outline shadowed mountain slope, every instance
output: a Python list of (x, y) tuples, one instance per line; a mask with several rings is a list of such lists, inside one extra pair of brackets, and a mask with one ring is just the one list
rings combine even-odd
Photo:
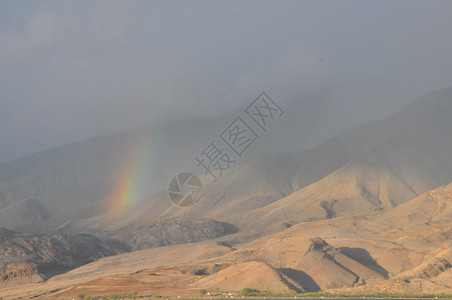
[(123, 244), (114, 242), (105, 242), (93, 236), (84, 234), (62, 235), (51, 235), (29, 236), (11, 232), (7, 230), (0, 229), (1, 234), (0, 239), (0, 282), (26, 278), (32, 281), (40, 281), (96, 260), (102, 257), (115, 255), (126, 252), (126, 248)]

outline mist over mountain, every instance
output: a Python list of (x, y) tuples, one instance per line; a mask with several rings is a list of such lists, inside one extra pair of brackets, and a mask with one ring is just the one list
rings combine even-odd
[[(251, 155), (232, 164), (230, 171), (214, 184), (208, 176), (202, 177), (205, 187), (205, 196), (198, 205), (183, 210), (172, 205), (164, 191), (155, 197), (149, 197), (165, 187), (169, 180), (182, 166), (194, 164), (193, 159), (185, 154), (195, 152), (203, 142), (208, 132), (221, 126), (212, 121), (210, 125), (203, 122), (154, 129), (144, 128), (118, 135), (99, 137), (47, 151), (1, 165), (1, 187), (0, 225), (16, 230), (55, 231), (68, 222), (85, 219), (87, 224), (100, 224), (107, 219), (107, 214), (115, 214), (119, 211), (107, 211), (113, 198), (128, 195), (115, 195), (115, 185), (122, 185), (116, 177), (136, 175), (132, 173), (121, 174), (121, 164), (131, 155), (140, 156), (139, 151), (145, 151), (147, 156), (138, 158), (144, 169), (139, 178), (131, 178), (143, 182), (144, 188), (137, 186), (143, 198), (121, 205), (133, 207), (126, 223), (143, 218), (181, 216), (195, 218), (209, 217), (225, 221), (235, 220), (235, 216), (258, 209), (263, 211), (254, 213), (260, 215), (266, 210), (280, 216), (281, 222), (289, 217), (274, 207), (281, 204), (284, 209), (296, 214), (295, 207), (302, 205), (304, 220), (351, 213), (366, 214), (388, 209), (411, 199), (428, 190), (448, 183), (451, 177), (452, 161), (448, 151), (451, 147), (450, 124), (452, 89), (445, 89), (426, 95), (390, 117), (360, 126), (335, 137), (313, 148), (295, 153), (280, 153)], [(312, 205), (313, 215), (305, 212), (311, 209), (299, 199), (317, 199)], [(167, 159), (161, 161), (153, 161), (155, 153)], [(256, 215), (248, 220), (262, 219)], [(325, 196), (319, 196), (320, 191), (326, 191)], [(155, 175), (154, 169), (160, 170)]]
[[(0, 163), (94, 136), (118, 132), (149, 124), (156, 125), (190, 119), (216, 119), (229, 112), (233, 115), (264, 90), (287, 108), (286, 129), (292, 131), (296, 124), (316, 131), (289, 147), (274, 146), (270, 151), (299, 151), (306, 143), (309, 147), (343, 131), (373, 119), (386, 117), (425, 92), (449, 86), (452, 68), (449, 58), (452, 49), (450, 27), (450, 4), (440, 1), (434, 4), (415, 1), (395, 3), (311, 3), (256, 1), (245, 3), (205, 5), (201, 2), (187, 3), (88, 3), (48, 1), (21, 6), (16, 3), (5, 3), (0, 16), (0, 88), (3, 92), (0, 101), (0, 140), (2, 144)], [(290, 144), (293, 134), (285, 141), (278, 134), (277, 141)]]

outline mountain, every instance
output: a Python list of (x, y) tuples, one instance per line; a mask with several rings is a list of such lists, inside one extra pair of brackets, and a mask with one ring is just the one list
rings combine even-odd
[(0, 226), (24, 232), (38, 232), (43, 233), (55, 231), (68, 221), (88, 218), (105, 213), (117, 195), (117, 189), (128, 177), (139, 173), (140, 191), (143, 195), (152, 195), (161, 190), (178, 171), (187, 169), (193, 165), (193, 161), (189, 160), (187, 156), (194, 157), (208, 141), (209, 137), (221, 132), (224, 120), (218, 118), (214, 120), (206, 119), (181, 121), (156, 127), (145, 127), (118, 134), (100, 136), (66, 145), (0, 164)]
[(399, 227), (403, 226), (404, 228), (417, 227), (421, 225), (440, 225), (449, 224), (452, 219), (452, 184), (448, 184), (448, 185), (440, 187), (422, 194), (414, 199), (397, 207), (377, 217), (378, 220), (387, 222), (395, 227)]
[[(386, 119), (369, 123), (338, 136), (312, 149), (292, 154), (264, 154), (244, 159), (232, 167), (230, 173), (216, 183), (207, 183), (205, 187), (205, 198), (193, 207), (182, 209), (172, 206), (160, 215), (167, 216), (180, 216), (196, 218), (202, 215), (234, 224), (240, 228), (260, 231), (264, 234), (284, 229), (285, 224), (295, 224), (299, 222), (348, 215), (373, 215), (401, 204), (429, 190), (450, 182), (452, 178), (452, 157), (449, 152), (452, 147), (452, 118), (452, 88), (428, 94)], [(148, 200), (149, 207), (153, 207), (161, 198)]]
[[(142, 294), (197, 295), (202, 288), (215, 293), (224, 290), (238, 291), (243, 288), (270, 289), (277, 291), (358, 291), (449, 292), (452, 273), (452, 225), (451, 221), (452, 143), (452, 88), (429, 93), (388, 118), (371, 122), (348, 131), (310, 149), (295, 153), (264, 153), (239, 159), (216, 183), (207, 176), (201, 175), (205, 194), (195, 206), (182, 208), (172, 205), (165, 190), (142, 201), (127, 203), (105, 212), (105, 207), (112, 199), (110, 182), (118, 160), (126, 153), (141, 147), (150, 134), (146, 130), (110, 137), (96, 138), (0, 165), (0, 224), (7, 224), (10, 229), (45, 233), (24, 235), (4, 228), (0, 232), (4, 275), (31, 281), (53, 278), (37, 285), (24, 285), (21, 292), (11, 286), (0, 290), (0, 297), (18, 297), (28, 295), (74, 297), (83, 291), (91, 295), (136, 291)], [(81, 244), (88, 244), (89, 254), (77, 252)], [(75, 270), (55, 276), (45, 270), (55, 269), (59, 274), (78, 266)], [(111, 258), (100, 257), (132, 250)], [(10, 258), (8, 249), (17, 249)], [(98, 259), (89, 265), (80, 265)]]
[[(451, 201), (449, 184), (426, 193), (397, 207), (370, 217), (345, 216), (299, 223), (279, 232), (252, 241), (228, 246), (228, 237), (186, 245), (170, 246), (139, 251), (120, 255), (114, 258), (106, 258), (53, 278), (40, 287), (31, 286), (25, 287), (35, 293), (45, 291), (46, 296), (73, 297), (82, 292), (92, 296), (134, 291), (140, 295), (159, 294), (175, 296), (179, 295), (196, 296), (202, 288), (211, 293), (232, 292), (236, 293), (245, 287), (260, 290), (303, 292), (321, 291), (342, 292), (381, 292), (432, 293), (451, 292), (452, 264), (451, 221), (444, 219), (442, 223), (392, 226), (389, 221), (401, 207), (411, 210), (430, 195), (447, 203)], [(69, 282), (73, 287), (63, 289)], [(99, 278), (97, 274), (102, 271), (104, 275)], [(3, 293), (14, 293), (10, 290)], [(449, 231), (441, 230), (448, 227)], [(53, 289), (57, 292), (47, 292)]]
[[(194, 163), (186, 158), (190, 152), (195, 156), (202, 148), (203, 140), (219, 127), (212, 119), (205, 122), (187, 122), (155, 129), (145, 128), (118, 135), (97, 137), (6, 163), (0, 165), (0, 225), (16, 230), (30, 232), (52, 232), (64, 228), (70, 232), (90, 232), (114, 229), (143, 219), (181, 217), (194, 219), (209, 218), (234, 224), (242, 228), (255, 226), (247, 221), (276, 209), (277, 203), (305, 207), (304, 201), (316, 196), (315, 185), (320, 193), (325, 185), (331, 187), (331, 195), (322, 195), (310, 208), (312, 215), (304, 213), (301, 219), (297, 217), (289, 222), (359, 213), (371, 214), (376, 211), (384, 210), (404, 202), (428, 190), (447, 183), (451, 176), (452, 162), (447, 150), (451, 148), (451, 110), (452, 88), (429, 93), (388, 118), (371, 122), (343, 133), (311, 149), (295, 153), (269, 153), (250, 156), (239, 160), (233, 164), (230, 170), (213, 184), (208, 176), (201, 176), (206, 194), (196, 206), (183, 209), (172, 205), (164, 191), (143, 201), (129, 203), (127, 208), (131, 213), (123, 218), (112, 218), (117, 212), (113, 211), (106, 212), (106, 208), (115, 196), (114, 190), (119, 183), (117, 177), (126, 176), (118, 171), (130, 155), (135, 156), (137, 152), (159, 153), (157, 163), (149, 158), (138, 162), (144, 167), (140, 180), (142, 187), (141, 194), (150, 195), (158, 187), (165, 186), (176, 172)], [(282, 220), (272, 221), (269, 215), (268, 225), (273, 226)], [(242, 213), (250, 213), (250, 218), (242, 218)], [(296, 205), (290, 203), (291, 196), (295, 200)], [(120, 219), (121, 223), (114, 223), (116, 219)], [(157, 176), (154, 170), (160, 170)]]
[[(422, 222), (406, 223), (402, 214), (402, 222), (395, 227), (390, 221), (399, 210), (417, 211), (418, 207), (425, 203), (426, 216), (438, 215), (437, 207), (429, 208), (433, 200), (440, 208), (451, 202), (452, 183), (428, 192), (397, 207), (370, 217), (346, 216), (299, 223), (279, 232), (259, 238), (249, 242), (228, 245), (230, 237), (226, 236), (210, 241), (142, 250), (101, 259), (93, 263), (54, 277), (38, 285), (23, 284), (20, 291), (12, 287), (0, 289), (0, 297), (14, 298), (24, 294), (49, 297), (72, 298), (81, 293), (93, 296), (137, 292), (139, 296), (154, 294), (173, 296), (197, 296), (202, 288), (211, 293), (231, 292), (235, 294), (244, 288), (256, 289), (261, 291), (270, 290), (274, 292), (305, 292), (322, 291), (355, 293), (362, 292), (448, 293), (452, 291), (450, 284), (452, 276), (452, 225), (449, 218), (433, 224), (426, 224)], [(425, 218), (422, 214), (412, 219), (420, 221)]]
[(212, 220), (197, 220), (199, 221), (174, 219), (160, 220), (154, 220), (153, 224), (148, 223), (125, 227), (110, 232), (98, 232), (97, 237), (87, 234), (62, 234), (40, 235), (25, 235), (0, 227), (0, 286), (6, 284), (11, 285), (11, 281), (18, 282), (30, 281), (35, 282), (47, 279), (57, 274), (63, 273), (80, 266), (97, 260), (102, 257), (115, 255), (126, 252), (162, 246), (197, 242), (218, 237), (237, 232), (237, 230), (233, 225)]
[(29, 236), (17, 233), (4, 229), (0, 229), (0, 285), (15, 280), (21, 282), (25, 279), (35, 282), (43, 280), (96, 260), (102, 257), (115, 255), (126, 252), (126, 248), (123, 244), (114, 242), (104, 242), (97, 238), (86, 234), (58, 235), (59, 234), (49, 235)]
[(115, 240), (123, 242), (133, 251), (149, 248), (188, 243), (193, 243), (216, 238), (238, 232), (237, 228), (231, 224), (219, 222), (211, 219), (197, 220), (183, 220), (172, 218), (174, 219), (162, 219), (152, 220), (152, 223), (147, 222), (143, 223), (137, 223), (132, 226), (128, 226), (112, 231), (106, 231), (101, 233), (97, 233), (97, 236), (105, 240)]

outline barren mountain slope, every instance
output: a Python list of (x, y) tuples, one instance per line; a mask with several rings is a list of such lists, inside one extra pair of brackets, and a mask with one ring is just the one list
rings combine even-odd
[[(237, 162), (231, 169), (229, 175), (224, 176), (215, 183), (208, 183), (205, 187), (205, 196), (196, 206), (181, 209), (172, 205), (162, 216), (185, 216), (194, 218), (205, 216), (233, 223), (243, 228), (278, 222), (296, 222), (343, 215), (368, 215), (393, 207), (409, 200), (430, 189), (449, 183), (452, 177), (452, 159), (450, 153), (452, 146), (452, 118), (452, 88), (428, 94), (387, 119), (365, 125), (338, 136), (313, 149), (293, 154), (270, 154), (254, 156)], [(147, 203), (151, 206), (163, 198), (151, 199)], [(210, 181), (206, 177), (203, 182)]]
[(418, 197), (391, 210), (377, 217), (376, 220), (389, 224), (393, 226), (408, 228), (416, 227), (427, 224), (430, 225), (452, 225), (452, 183), (424, 193)]
[(7, 284), (16, 279), (20, 282), (24, 279), (28, 278), (32, 281), (40, 281), (96, 260), (102, 257), (116, 255), (126, 251), (126, 247), (122, 243), (104, 242), (92, 236), (84, 234), (62, 235), (52, 235), (28, 236), (3, 230), (0, 246), (0, 286)]
[[(0, 289), (0, 297), (42, 295), (46, 297), (72, 298), (81, 293), (94, 296), (115, 293), (137, 292), (142, 295), (154, 294), (175, 295), (199, 295), (199, 289), (206, 289), (211, 292), (226, 291), (238, 291), (245, 287), (263, 290), (270, 288), (275, 291), (291, 290), (296, 291), (342, 290), (353, 292), (361, 291), (424, 292), (452, 292), (451, 281), (452, 253), (451, 249), (452, 225), (449, 220), (443, 219), (435, 224), (427, 225), (420, 223), (417, 228), (411, 224), (394, 226), (388, 222), (392, 210), (401, 210), (396, 207), (376, 217), (339, 217), (296, 224), (285, 230), (247, 243), (228, 246), (228, 236), (205, 242), (143, 250), (102, 259), (53, 278), (37, 285), (22, 285), (20, 291), (12, 287)], [(445, 202), (450, 201), (450, 184), (434, 190), (402, 205), (418, 207), (421, 199), (436, 195)], [(428, 199), (426, 209), (431, 205)]]
[(452, 161), (450, 153), (452, 146), (452, 120), (449, 116), (452, 104), (452, 100), (446, 103), (440, 102), (431, 104), (436, 107), (423, 119), (419, 119), (408, 128), (381, 142), (377, 146), (316, 182), (264, 207), (243, 214), (227, 215), (225, 219), (243, 229), (252, 228), (253, 230), (270, 231), (279, 230), (284, 223), (294, 224), (299, 222), (347, 215), (370, 216), (404, 203), (429, 190), (450, 182), (452, 178)]
[[(190, 153), (199, 153), (203, 134), (218, 127), (214, 121), (182, 124), (178, 126), (164, 127), (153, 130), (146, 128), (119, 135), (94, 138), (37, 154), (0, 165), (0, 226), (8, 225), (12, 229), (43, 232), (54, 231), (64, 227), (70, 232), (99, 230), (125, 224), (106, 224), (105, 220), (115, 220), (111, 216), (114, 212), (105, 213), (106, 203), (111, 200), (116, 178), (128, 155), (140, 149), (160, 155), (157, 164), (149, 168), (146, 180), (164, 188), (172, 173), (184, 169), (184, 165), (193, 164), (187, 157)], [(440, 161), (445, 167), (451, 165), (451, 156), (440, 149), (450, 149), (450, 120), (452, 89), (445, 89), (426, 95), (387, 119), (371, 122), (341, 134), (312, 149), (292, 154), (263, 154), (242, 159), (234, 163), (228, 175), (224, 175), (214, 184), (209, 177), (203, 178), (206, 196), (196, 206), (182, 210), (172, 205), (164, 192), (139, 203), (129, 204), (132, 214), (124, 221), (132, 223), (141, 218), (183, 216), (197, 219), (205, 217), (226, 221), (235, 215), (263, 207), (315, 182), (365, 154), (392, 137), (408, 132), (415, 145), (422, 144), (422, 148), (415, 147), (415, 152), (427, 150), (429, 159), (434, 152), (434, 166)], [(417, 182), (418, 189), (414, 193), (421, 193), (432, 187), (441, 185), (444, 176), (450, 176), (450, 170), (441, 172), (429, 182)], [(165, 172), (155, 177), (155, 168)], [(13, 218), (12, 216), (35, 216), (30, 218)], [(151, 141), (154, 148), (145, 149)], [(149, 186), (149, 196), (155, 187)], [(155, 141), (156, 136), (162, 140)]]

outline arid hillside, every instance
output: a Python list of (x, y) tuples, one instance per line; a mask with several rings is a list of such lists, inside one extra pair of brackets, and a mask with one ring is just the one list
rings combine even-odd
[[(184, 208), (173, 205), (163, 191), (141, 202), (125, 204), (117, 210), (104, 211), (101, 204), (109, 199), (105, 187), (97, 178), (99, 169), (108, 174), (109, 170), (104, 168), (115, 155), (102, 157), (98, 171), (92, 168), (98, 163), (96, 151), (87, 150), (86, 145), (108, 147), (99, 140), (68, 146), (0, 166), (9, 173), (0, 173), (0, 224), (9, 225), (0, 230), (0, 299), (39, 296), (46, 298), (72, 298), (81, 293), (94, 296), (136, 292), (141, 295), (193, 296), (204, 290), (214, 293), (227, 291), (236, 293), (245, 288), (297, 293), (322, 291), (431, 293), (452, 292), (452, 222), (452, 158), (450, 150), (452, 146), (452, 88), (428, 94), (387, 119), (372, 122), (346, 132), (311, 149), (296, 153), (273, 153), (254, 155), (238, 161), (221, 179), (212, 184), (206, 176), (201, 176), (206, 193), (196, 205)], [(70, 166), (68, 160), (82, 160), (73, 179), (57, 175), (60, 164)], [(96, 196), (98, 200), (90, 204), (83, 191)], [(80, 197), (80, 202), (67, 196), (70, 189), (75, 197)], [(37, 183), (49, 180), (52, 184), (43, 186)], [(136, 135), (120, 137), (135, 140)], [(19, 233), (19, 228), (30, 233)], [(81, 209), (73, 211), (82, 202)]]

